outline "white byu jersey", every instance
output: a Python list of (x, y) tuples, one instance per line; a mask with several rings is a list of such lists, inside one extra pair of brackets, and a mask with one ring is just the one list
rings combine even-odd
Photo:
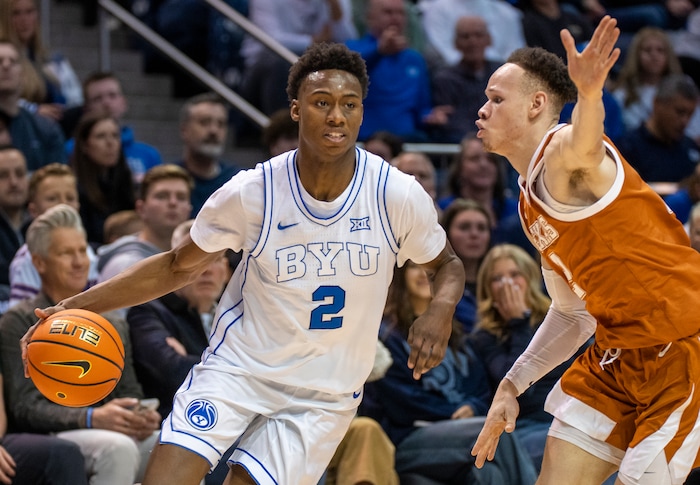
[(394, 266), (410, 259), (417, 263), (426, 263), (437, 257), (445, 245), (446, 235), (438, 223), (433, 201), (413, 177), (402, 173), (378, 157), (357, 148), (355, 175), (344, 193), (334, 201), (324, 202), (313, 199), (302, 186), (296, 170), (296, 151), (290, 151), (238, 174), (211, 196), (200, 212), (191, 230), (192, 240), (207, 253), (229, 248), (243, 251), (243, 258), (227, 287), (215, 315), (210, 345), (203, 355), (204, 365), (212, 354), (259, 377), (283, 384), (335, 394), (346, 394), (361, 389), (373, 365), (379, 326)]

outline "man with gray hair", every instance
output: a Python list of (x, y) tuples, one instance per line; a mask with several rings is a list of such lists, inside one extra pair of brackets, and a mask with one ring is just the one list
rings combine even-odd
[(203, 93), (187, 100), (181, 108), (180, 117), (180, 133), (183, 144), (183, 159), (174, 163), (183, 167), (194, 178), (194, 188), (191, 194), (192, 218), (196, 215), (208, 197), (217, 189), (238, 172), (238, 168), (229, 162), (222, 161), (228, 130), (228, 112), (227, 107), (223, 99), (214, 93)]
[(645, 122), (635, 129), (622, 136), (616, 144), (622, 154), (637, 171), (645, 182), (652, 184), (656, 182), (668, 182), (677, 183), (692, 174), (700, 158), (700, 149), (695, 141), (684, 133), (687, 126), (698, 104), (699, 94), (697, 86), (689, 76), (682, 74), (676, 74), (665, 77), (660, 83), (654, 100), (652, 112)]
[(9, 431), (19, 433), (49, 433), (78, 444), (85, 458), (85, 464), (91, 485), (131, 485), (140, 477), (150, 451), (158, 435), (160, 417), (155, 410), (139, 410), (137, 406), (143, 393), (133, 367), (128, 329), (125, 321), (110, 313), (103, 314), (118, 330), (125, 348), (125, 367), (121, 378), (115, 389), (105, 400), (88, 407), (66, 407), (52, 402), (42, 396), (32, 381), (24, 376), (19, 339), (35, 321), (34, 307), (52, 304), (82, 291), (86, 286), (89, 267), (86, 234), (77, 211), (68, 205), (60, 204), (48, 210), (34, 220), (27, 231), (26, 242), (42, 282), (41, 292), (36, 298), (23, 301), (12, 308), (0, 318), (0, 352), (4, 374)]

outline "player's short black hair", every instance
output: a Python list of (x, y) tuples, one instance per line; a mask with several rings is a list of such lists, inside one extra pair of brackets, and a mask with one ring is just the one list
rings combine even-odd
[(343, 44), (335, 43), (317, 43), (310, 46), (298, 60), (291, 66), (286, 90), (290, 101), (298, 98), (299, 89), (303, 81), (310, 73), (323, 70), (341, 70), (346, 71), (355, 76), (361, 84), (363, 98), (366, 97), (369, 81), (365, 63), (358, 52), (352, 51)]
[(577, 93), (577, 88), (569, 76), (567, 67), (559, 56), (539, 47), (525, 47), (513, 51), (505, 62), (515, 64), (524, 69), (535, 83), (543, 83), (553, 96), (555, 108), (560, 111), (566, 103), (576, 101)]

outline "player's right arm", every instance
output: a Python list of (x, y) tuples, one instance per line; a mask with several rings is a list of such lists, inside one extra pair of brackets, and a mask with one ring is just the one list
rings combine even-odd
[(51, 307), (35, 310), (35, 314), (40, 320), (21, 338), (22, 358), (25, 363), (25, 376), (26, 374), (26, 346), (37, 325), (50, 315), (61, 310), (71, 308), (80, 308), (100, 313), (119, 308), (134, 306), (154, 299), (187, 285), (206, 269), (211, 263), (220, 258), (222, 253), (208, 253), (200, 249), (188, 236), (180, 245), (166, 252), (157, 254), (143, 260), (119, 274), (83, 292), (68, 298)]
[(577, 88), (578, 98), (572, 114), (571, 128), (566, 133), (567, 138), (563, 146), (563, 160), (565, 164), (573, 164), (577, 166), (567, 168), (581, 168), (585, 169), (597, 167), (602, 161), (605, 153), (603, 144), (604, 120), (605, 114), (602, 100), (603, 90), (610, 71), (620, 55), (620, 50), (614, 46), (620, 34), (614, 19), (606, 15), (600, 22), (587, 46), (579, 53), (575, 45), (574, 38), (568, 30), (561, 31), (561, 39), (567, 53), (567, 64), (569, 76)]
[(561, 39), (567, 53), (569, 76), (577, 88), (578, 96), (572, 115), (571, 124), (558, 131), (550, 144), (546, 159), (545, 184), (555, 198), (561, 202), (578, 205), (591, 203), (599, 199), (609, 188), (615, 178), (616, 172), (615, 165), (607, 154), (603, 143), (605, 111), (602, 99), (604, 86), (611, 68), (618, 59), (620, 52), (615, 46), (619, 33), (615, 19), (606, 16), (600, 22), (587, 46), (581, 53), (577, 51), (573, 37), (566, 29), (561, 32)]
[(413, 377), (418, 380), (422, 375), (442, 362), (445, 354), (452, 328), (452, 320), (455, 308), (464, 291), (464, 268), (461, 261), (454, 252), (450, 244), (446, 241), (445, 246), (438, 256), (431, 261), (420, 265), (427, 271), (432, 283), (433, 297), (426, 311), (418, 317), (410, 327), (407, 341), (411, 348), (407, 367), (413, 369)]
[(47, 317), (57, 309), (72, 308), (80, 308), (100, 313), (119, 308), (129, 307), (144, 303), (176, 290), (195, 280), (211, 263), (221, 257), (221, 253), (209, 253), (201, 249), (187, 236), (181, 244), (171, 250), (151, 256), (130, 267), (121, 273), (83, 292), (59, 302), (56, 306), (43, 310)]

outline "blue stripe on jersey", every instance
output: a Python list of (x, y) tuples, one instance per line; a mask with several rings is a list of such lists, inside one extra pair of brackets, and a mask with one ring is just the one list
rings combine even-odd
[[(217, 450), (217, 448), (212, 445), (208, 442), (200, 437), (191, 433), (178, 430), (174, 429), (172, 425), (172, 417), (169, 421), (171, 431), (174, 433), (186, 435), (199, 441), (216, 452), (219, 456), (220, 459), (223, 455), (223, 454)], [(174, 445), (187, 450), (201, 457), (209, 463), (209, 459), (204, 456), (196, 451), (186, 447), (181, 444), (175, 442), (163, 441), (159, 442)], [(161, 441), (162, 439), (162, 433), (161, 435)]]
[[(250, 453), (242, 448), (236, 447), (235, 451), (239, 451), (249, 457), (257, 463), (265, 472), (268, 476), (270, 480), (272, 480), (275, 484), (279, 484), (275, 479), (270, 473), (263, 463)], [(246, 468), (241, 462), (228, 461), (235, 464), (239, 464), (245, 468)], [(251, 476), (258, 484), (259, 482), (258, 480)], [(246, 471), (250, 472), (249, 470)]]
[[(240, 319), (243, 313), (231, 315), (228, 313), (235, 311), (238, 306), (243, 303), (243, 299), (241, 299), (230, 308), (223, 312), (221, 316), (217, 321), (211, 333), (212, 337), (216, 335), (219, 325), (225, 318), (228, 323), (224, 323), (224, 325), (229, 325)], [(217, 348), (222, 344), (220, 344), (215, 347)], [(216, 348), (215, 350), (211, 353), (215, 353)], [(233, 320), (230, 319), (234, 316)]]
[(269, 161), (262, 164), (263, 174), (264, 205), (263, 210), (263, 218), (261, 230), (258, 240), (250, 253), (255, 256), (259, 255), (262, 251), (268, 239), (272, 225), (271, 216), (273, 204), (272, 173), (271, 162)]
[(351, 183), (351, 188), (345, 201), (335, 214), (325, 217), (321, 217), (314, 215), (304, 202), (302, 194), (303, 188), (298, 176), (295, 166), (296, 153), (293, 160), (287, 159), (287, 171), (289, 184), (294, 201), (297, 207), (304, 216), (311, 221), (325, 226), (329, 226), (333, 224), (343, 217), (350, 209), (357, 198), (366, 172), (366, 155), (360, 159), (361, 152), (356, 148), (356, 160), (355, 171)]
[(378, 211), (380, 218), (380, 222), (386, 239), (390, 247), (394, 254), (398, 254), (399, 246), (394, 235), (389, 219), (386, 198), (386, 190), (388, 182), (388, 177), (391, 166), (388, 162), (383, 162), (377, 184), (377, 197)]
[[(226, 334), (229, 328), (242, 318), (245, 312), (235, 313), (230, 313), (227, 309), (227, 312), (221, 317), (217, 323), (217, 325), (224, 320), (223, 325), (227, 325), (225, 329), (221, 336), (221, 341), (215, 346), (210, 342), (210, 346), (212, 349), (211, 354), (216, 354), (217, 350), (224, 344)], [(244, 300), (240, 300), (229, 310), (232, 310), (239, 306)], [(216, 335), (216, 333), (212, 333), (212, 337)], [(226, 316), (226, 319), (223, 318)]]

